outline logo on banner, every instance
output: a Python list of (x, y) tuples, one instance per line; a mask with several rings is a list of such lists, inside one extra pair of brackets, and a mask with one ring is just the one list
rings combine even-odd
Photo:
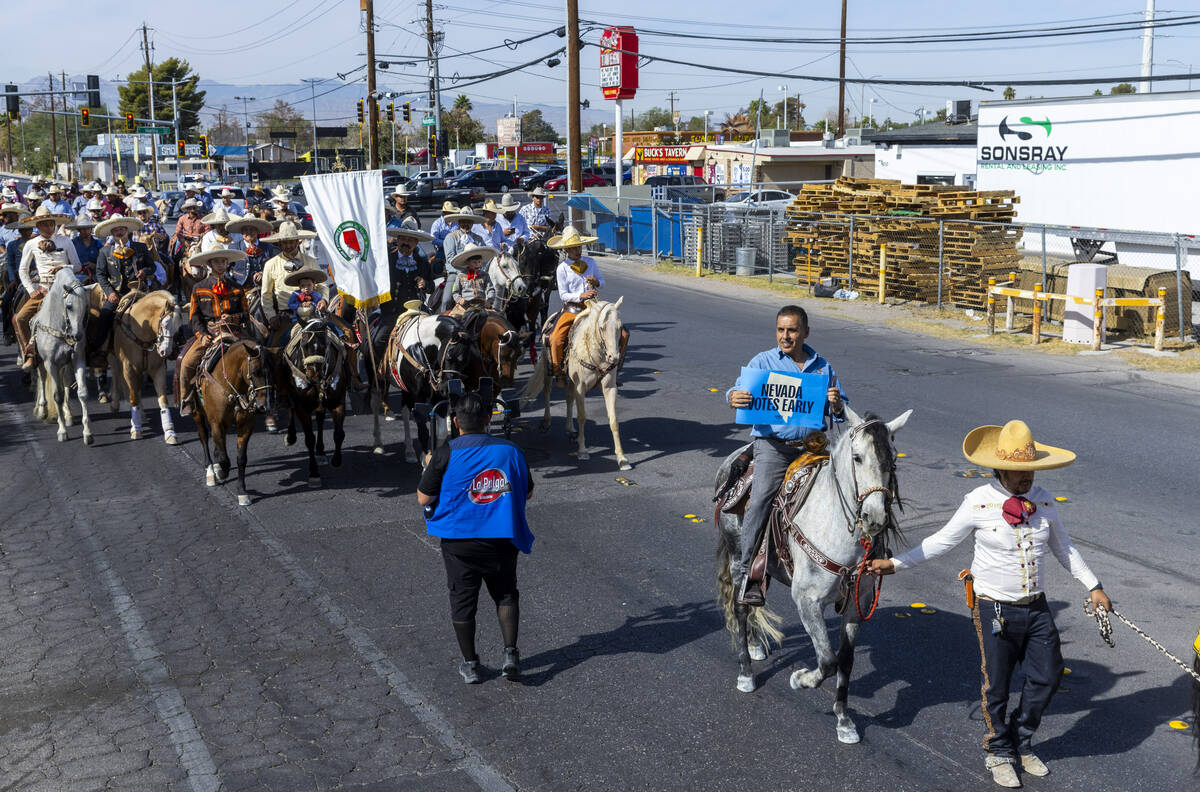
[[(1010, 126), (1009, 117), (1005, 116), (999, 123), (997, 130), (1002, 145), (981, 145), (979, 149), (979, 167), (985, 169), (1021, 169), (1037, 174), (1049, 171), (1061, 171), (1067, 168), (1065, 161), (1069, 147), (1038, 143), (1050, 137), (1054, 125), (1047, 115), (1041, 121), (1028, 116), (1021, 116), (1016, 126)], [(1041, 132), (1028, 131), (1030, 127), (1040, 128)]]
[(345, 261), (350, 262), (356, 261), (365, 262), (370, 254), (370, 240), (366, 228), (361, 224), (353, 220), (342, 222), (335, 230), (335, 243), (337, 251)]
[(470, 485), (468, 494), (470, 499), (474, 504), (483, 505), (491, 503), (497, 500), (505, 494), (511, 491), (511, 486), (504, 472), (498, 469), (493, 468), (484, 471), (475, 476)]

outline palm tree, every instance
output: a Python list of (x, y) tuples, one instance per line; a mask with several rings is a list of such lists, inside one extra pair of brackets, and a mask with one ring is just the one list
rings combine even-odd
[(459, 94), (455, 99), (453, 105), (453, 111), (465, 114), (470, 112), (473, 108), (472, 102), (466, 94)]
[(740, 113), (733, 115), (727, 115), (725, 119), (721, 124), (721, 133), (727, 135), (749, 135), (754, 133), (755, 129), (754, 123), (747, 118), (744, 114)]

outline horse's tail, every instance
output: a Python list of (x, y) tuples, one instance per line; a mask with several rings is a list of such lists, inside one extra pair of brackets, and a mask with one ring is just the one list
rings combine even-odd
[(717, 520), (718, 538), (716, 557), (716, 579), (718, 591), (717, 600), (724, 614), (725, 626), (732, 639), (736, 638), (737, 630), (737, 621), (735, 609), (735, 591), (730, 564), (731, 558), (730, 539)]
[[(718, 543), (716, 557), (717, 565), (716, 578), (718, 590), (718, 602), (724, 615), (726, 629), (736, 651), (737, 647), (738, 626), (736, 608), (736, 589), (731, 570), (730, 564), (733, 551), (740, 552), (736, 535), (727, 532), (720, 526), (720, 517), (718, 511)], [(765, 605), (760, 607), (750, 607), (747, 616), (747, 630), (750, 638), (759, 637), (765, 648), (769, 644), (781, 645), (784, 635), (779, 626), (783, 619)]]
[(548, 350), (538, 357), (534, 372), (521, 394), (520, 401), (522, 405), (527, 405), (544, 392), (549, 381), (549, 357)]

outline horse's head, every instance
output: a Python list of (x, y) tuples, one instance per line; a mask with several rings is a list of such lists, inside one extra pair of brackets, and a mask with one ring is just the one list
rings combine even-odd
[(298, 331), (301, 333), (299, 347), (302, 357), (301, 367), (310, 383), (319, 383), (324, 376), (329, 348), (329, 325), (323, 320), (318, 318), (310, 321)]
[(602, 303), (599, 309), (599, 314), (597, 318), (597, 324), (598, 330), (610, 350), (619, 350), (621, 334), (623, 327), (619, 314), (619, 309), (624, 300), (623, 296), (612, 303)]
[(175, 356), (183, 336), (182, 330), (187, 326), (181, 309), (175, 304), (174, 299), (169, 296), (163, 300), (163, 305), (157, 319), (156, 351), (164, 360)]
[[(846, 507), (853, 512), (867, 537), (874, 538), (886, 529), (896, 529), (891, 511), (892, 505), (900, 505), (896, 476), (896, 454), (893, 443), (894, 434), (905, 425), (913, 410), (908, 410), (888, 423), (870, 413), (862, 419), (847, 406), (845, 412), (850, 430), (834, 450), (835, 468), (841, 471), (843, 494)], [(844, 480), (846, 468), (850, 471), (848, 489)]]
[(244, 374), (246, 382), (249, 386), (248, 396), (253, 410), (261, 414), (270, 413), (273, 389), (272, 383), (273, 379), (272, 374), (273, 363), (270, 352), (267, 348), (254, 343), (245, 342), (246, 356)]
[(89, 305), (89, 295), (85, 287), (80, 283), (72, 270), (68, 267), (63, 267), (56, 272), (54, 280), (49, 289), (46, 303), (56, 303), (61, 306), (63, 312), (62, 325), (68, 336), (77, 337), (82, 335)]
[(523, 298), (528, 293), (528, 285), (517, 259), (506, 252), (493, 259), (490, 269), (489, 276), (493, 283), (504, 288), (510, 298)]
[(497, 365), (498, 385), (501, 389), (511, 387), (514, 383), (523, 348), (522, 337), (506, 322), (492, 320), (496, 326), (497, 333), (496, 337), (495, 356)]

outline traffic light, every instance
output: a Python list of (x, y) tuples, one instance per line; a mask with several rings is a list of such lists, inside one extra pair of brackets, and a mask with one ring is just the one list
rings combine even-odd
[(20, 118), (20, 97), (17, 93), (20, 88), (16, 85), (9, 84), (5, 86), (6, 95), (7, 114), (10, 121), (18, 121)]
[(395, 111), (394, 102), (389, 102), (387, 110), (387, 121), (391, 123), (395, 123)]
[(135, 113), (129, 112), (125, 114), (125, 125), (127, 133), (132, 133), (136, 131)]
[(79, 121), (80, 126), (85, 127), (90, 127), (90, 110), (86, 107), (79, 110), (80, 114)]
[(200, 155), (203, 158), (209, 158), (209, 152), (208, 135), (199, 135)]
[(98, 75), (86, 75), (86, 82), (88, 97), (88, 108), (101, 108), (99, 85), (99, 79)]
[(427, 148), (431, 157), (435, 157), (438, 156), (438, 139), (436, 133), (431, 126), (430, 129)]
[(186, 155), (186, 140), (181, 139), (177, 141), (177, 159), (183, 159)]
[(364, 111), (364, 103), (361, 99), (357, 101), (357, 119), (359, 124), (363, 124), (365, 120)]
[(371, 99), (374, 109), (374, 117), (376, 123), (380, 117), (380, 112), (379, 103), (377, 99)]
[(411, 102), (405, 102), (403, 108), (403, 119), (405, 123), (411, 123)]

